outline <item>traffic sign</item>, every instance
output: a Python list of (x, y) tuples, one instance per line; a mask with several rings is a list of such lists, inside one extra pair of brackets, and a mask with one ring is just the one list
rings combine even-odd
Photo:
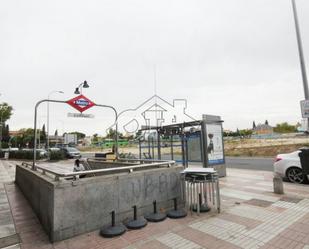
[(302, 116), (304, 118), (309, 118), (309, 100), (304, 100), (300, 101)]
[(95, 104), (90, 100), (82, 94), (74, 98), (67, 101), (68, 104), (82, 113), (84, 111), (94, 106)]

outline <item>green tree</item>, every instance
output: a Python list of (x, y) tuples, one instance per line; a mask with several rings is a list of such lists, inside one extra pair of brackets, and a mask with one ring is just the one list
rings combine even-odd
[(11, 106), (7, 103), (4, 102), (0, 104), (0, 119), (1, 123), (5, 123), (8, 119), (9, 120), (13, 113), (12, 110), (13, 112), (13, 107)]
[(97, 143), (99, 139), (98, 140), (98, 135), (99, 134), (95, 133), (92, 138), (92, 143)]
[(56, 128), (54, 135), (54, 136), (58, 136), (58, 130)]
[(26, 129), (21, 129), (19, 132), (19, 134), (14, 140), (16, 139), (16, 146), (21, 147), (21, 148), (26, 147), (33, 148), (34, 144), (34, 129), (30, 128)]
[[(114, 139), (116, 134), (116, 130), (111, 128), (110, 128), (107, 133), (106, 138), (113, 139)], [(118, 131), (118, 136), (119, 138), (123, 138), (123, 134), (119, 132)]]
[(257, 128), (256, 127), (256, 124), (254, 120), (253, 122), (253, 129)]
[(40, 139), (43, 144), (45, 142), (46, 144), (47, 138), (46, 130), (45, 127), (45, 123), (42, 128), (42, 130), (40, 134)]
[(274, 132), (281, 133), (288, 133), (297, 132), (297, 127), (295, 125), (291, 125), (286, 122), (278, 124), (277, 124), (275, 128), (274, 126)]

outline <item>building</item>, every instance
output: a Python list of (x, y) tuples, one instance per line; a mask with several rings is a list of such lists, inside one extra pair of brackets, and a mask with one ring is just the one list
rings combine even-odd
[(273, 127), (268, 124), (258, 124), (257, 126), (253, 128), (253, 134), (258, 135), (268, 135), (273, 134)]

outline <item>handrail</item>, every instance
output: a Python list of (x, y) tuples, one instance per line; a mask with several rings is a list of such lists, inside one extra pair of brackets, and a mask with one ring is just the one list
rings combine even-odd
[[(145, 168), (147, 168), (155, 166), (161, 166), (165, 165), (170, 168), (172, 164), (173, 166), (176, 162), (172, 160), (169, 161), (157, 162), (147, 164), (128, 166), (111, 168), (103, 169), (88, 170), (76, 172), (62, 173), (37, 165), (35, 165), (37, 169), (39, 169), (43, 171), (43, 175), (46, 172), (50, 173), (54, 175), (55, 175), (55, 180), (58, 181), (60, 177), (71, 177), (83, 175), (91, 174), (108, 172), (112, 172), (122, 170), (128, 170), (130, 174), (131, 173), (132, 173), (134, 169)], [(29, 167), (28, 166), (32, 167), (34, 165), (24, 162), (23, 161), (22, 166), (23, 166)]]
[(104, 161), (111, 161), (116, 162), (114, 161), (118, 162), (116, 161), (128, 162), (132, 161), (133, 163), (134, 161), (141, 162), (154, 162), (152, 163), (168, 162), (167, 160), (163, 160), (157, 159), (156, 160), (150, 159), (139, 159), (125, 158), (111, 159), (96, 157), (87, 157), (87, 160), (91, 160)]

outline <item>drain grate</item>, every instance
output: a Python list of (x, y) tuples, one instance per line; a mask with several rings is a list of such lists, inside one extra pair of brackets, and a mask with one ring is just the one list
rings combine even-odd
[(265, 201), (267, 200), (256, 199), (253, 199), (249, 200), (244, 202), (244, 203), (260, 207), (268, 207), (274, 203), (275, 202)]
[(292, 203), (297, 203), (301, 201), (302, 200), (304, 200), (300, 198), (292, 197), (285, 196), (283, 197), (279, 200)]

